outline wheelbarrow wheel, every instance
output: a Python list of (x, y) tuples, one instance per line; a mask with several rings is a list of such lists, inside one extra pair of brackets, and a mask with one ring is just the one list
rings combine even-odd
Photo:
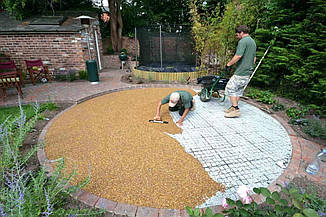
[(206, 102), (210, 100), (211, 99), (210, 96), (209, 92), (207, 88), (203, 88), (200, 93), (199, 96), (200, 96), (200, 100), (203, 102)]
[(218, 101), (224, 102), (226, 97), (225, 93), (224, 95), (224, 90), (222, 93), (222, 90), (216, 90), (218, 91), (214, 92), (212, 96), (215, 96), (213, 97), (217, 98)]
[(224, 102), (226, 98), (226, 96), (224, 92), (225, 91), (221, 92), (221, 89), (219, 92), (220, 99), (218, 99), (222, 102)]

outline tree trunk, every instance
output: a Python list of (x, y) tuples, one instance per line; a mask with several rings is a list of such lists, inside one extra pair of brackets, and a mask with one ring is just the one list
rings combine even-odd
[(118, 11), (117, 16), (117, 21), (118, 27), (117, 31), (118, 39), (118, 51), (121, 51), (122, 47), (122, 35), (123, 23), (121, 14), (120, 5), (120, 0), (117, 0), (117, 6), (118, 10), (116, 11)]
[(111, 35), (112, 49), (117, 52), (121, 52), (120, 51), (122, 47), (122, 31), (123, 25), (120, 8), (120, 0), (109, 0), (109, 4), (111, 20), (110, 26), (111, 30)]

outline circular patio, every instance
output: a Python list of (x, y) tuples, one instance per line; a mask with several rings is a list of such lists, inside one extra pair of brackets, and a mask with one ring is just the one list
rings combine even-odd
[[(92, 99), (78, 105), (65, 112), (54, 121), (47, 132), (45, 149), (48, 159), (52, 160), (65, 156), (68, 172), (77, 169), (76, 183), (91, 174), (92, 179), (85, 190), (104, 198), (121, 203), (158, 208), (166, 208), (181, 209), (188, 205), (193, 206), (206, 207), (220, 204), (223, 197), (235, 198), (236, 187), (244, 184), (253, 187), (266, 186), (272, 183), (284, 172), (278, 165), (281, 161), (286, 167), (291, 159), (292, 146), (289, 136), (281, 124), (268, 115), (251, 105), (241, 102), (240, 106), (242, 117), (234, 119), (224, 119), (224, 108), (229, 107), (229, 102), (220, 103), (215, 100), (203, 103), (196, 95), (196, 109), (188, 115), (181, 130), (176, 127), (174, 123), (178, 118), (178, 113), (169, 113), (166, 108), (162, 113), (163, 119), (169, 121), (169, 125), (164, 125), (149, 123), (148, 120), (153, 118), (158, 100), (175, 89), (169, 88), (147, 88), (134, 90), (117, 92)], [(227, 191), (223, 192), (225, 186)]]

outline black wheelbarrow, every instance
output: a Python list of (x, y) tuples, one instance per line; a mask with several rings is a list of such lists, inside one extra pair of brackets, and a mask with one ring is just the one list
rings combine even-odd
[(206, 102), (210, 100), (213, 97), (220, 99), (223, 102), (225, 100), (225, 96), (223, 93), (223, 97), (221, 96), (220, 91), (225, 89), (225, 87), (227, 83), (229, 80), (228, 78), (222, 78), (222, 77), (224, 73), (223, 72), (219, 75), (209, 75), (198, 78), (197, 81), (198, 84), (201, 84), (202, 88), (199, 94), (200, 98), (200, 99), (202, 102)]

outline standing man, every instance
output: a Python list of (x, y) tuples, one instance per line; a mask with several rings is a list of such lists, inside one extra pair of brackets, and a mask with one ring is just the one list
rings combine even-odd
[(183, 121), (186, 116), (190, 110), (193, 110), (194, 106), (194, 101), (192, 96), (190, 92), (184, 91), (175, 91), (170, 94), (157, 103), (159, 104), (158, 105), (156, 111), (156, 115), (153, 120), (161, 120), (160, 113), (161, 105), (169, 103), (169, 110), (172, 111), (179, 111), (180, 119), (176, 122), (179, 126), (183, 126)]
[(104, 12), (101, 14), (101, 18), (105, 24), (106, 23), (109, 22), (110, 18), (110, 14), (108, 12)]
[(250, 77), (254, 70), (254, 65), (256, 61), (256, 44), (254, 40), (250, 37), (248, 31), (248, 26), (241, 25), (236, 28), (236, 38), (240, 39), (237, 46), (235, 55), (233, 57), (227, 64), (225, 68), (226, 71), (230, 71), (230, 67), (234, 64), (236, 64), (236, 69), (234, 75), (230, 79), (226, 86), (225, 90), (225, 94), (229, 97), (232, 104), (230, 108), (225, 110), (225, 117), (227, 118), (240, 117), (240, 110), (238, 106), (238, 103), (244, 91), (244, 87), (249, 83)]

